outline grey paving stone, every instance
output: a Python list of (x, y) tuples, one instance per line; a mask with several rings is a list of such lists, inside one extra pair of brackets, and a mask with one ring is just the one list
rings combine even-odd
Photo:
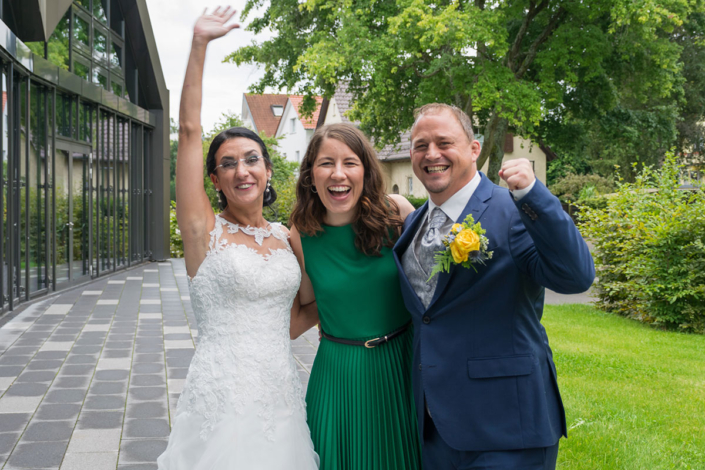
[(82, 389), (53, 389), (49, 391), (44, 399), (44, 402), (49, 403), (73, 403), (82, 402), (84, 398), (86, 391)]
[(91, 364), (85, 365), (64, 365), (61, 369), (59, 374), (66, 375), (88, 375), (88, 376), (92, 375), (95, 368), (95, 366)]
[(105, 350), (101, 356), (103, 358), (126, 358), (132, 356), (132, 349), (111, 349), (109, 350)]
[(23, 372), (17, 379), (18, 382), (49, 382), (53, 380), (56, 375), (56, 371), (31, 371)]
[(133, 375), (130, 385), (133, 386), (159, 386), (165, 384), (165, 380), (163, 375), (151, 374), (153, 375)]
[(28, 427), (22, 437), (23, 442), (26, 441), (68, 441), (73, 431), (75, 421), (38, 421), (34, 420)]
[(134, 335), (135, 329), (134, 327), (119, 327), (113, 326), (110, 331), (113, 333), (120, 334), (130, 334), (131, 338)]
[(78, 354), (82, 355), (87, 354), (95, 354), (99, 353), (102, 349), (102, 345), (92, 345), (90, 346), (74, 346), (71, 351), (74, 354)]
[(20, 433), (0, 433), (0, 454), (8, 454), (13, 448), (17, 442), (20, 436)]
[(129, 371), (125, 370), (113, 370), (108, 369), (104, 370), (96, 371), (95, 378), (96, 380), (111, 381), (117, 381), (126, 380), (129, 376)]
[(155, 462), (158, 457), (166, 448), (167, 444), (167, 440), (158, 440), (147, 439), (143, 440), (122, 440), (120, 448), (120, 463)]
[(58, 370), (64, 362), (61, 360), (35, 360), (37, 359), (31, 361), (27, 366), (27, 370), (47, 370), (54, 369)]
[(173, 333), (169, 334), (165, 334), (164, 337), (165, 340), (188, 340), (192, 339), (191, 335), (187, 333)]
[(192, 358), (195, 352), (195, 350), (191, 348), (185, 349), (187, 348), (180, 348), (178, 349), (172, 349), (168, 350), (166, 356), (169, 357), (186, 357), (190, 359)]
[(35, 419), (42, 420), (75, 420), (78, 416), (81, 408), (81, 404), (42, 404), (38, 409), (35, 415)]
[(128, 465), (118, 465), (117, 469), (120, 470), (158, 470), (158, 468), (156, 464), (130, 464)]
[(167, 409), (165, 403), (161, 401), (151, 401), (149, 402), (135, 402), (127, 404), (127, 411), (126, 416), (129, 418), (163, 418), (167, 416)]
[[(31, 414), (27, 413), (4, 413), (0, 415), (0, 432), (3, 433), (23, 430), (31, 418)], [(0, 454), (3, 453), (0, 449)]]
[(104, 339), (103, 338), (95, 337), (88, 337), (86, 338), (80, 338), (76, 340), (76, 345), (80, 346), (85, 345), (102, 345), (104, 341)]
[(49, 383), (15, 383), (7, 390), (6, 395), (9, 396), (17, 396), (32, 397), (43, 396), (49, 388)]
[(138, 400), (143, 401), (154, 400), (162, 398), (166, 398), (166, 387), (130, 387), (128, 393), (128, 397), (132, 400)]
[(84, 409), (89, 410), (111, 410), (124, 409), (125, 405), (125, 397), (121, 395), (96, 395), (94, 396), (88, 396), (85, 401), (84, 405)]
[(31, 356), (27, 355), (4, 355), (0, 357), (0, 365), (5, 366), (15, 366), (19, 365), (24, 366), (31, 360)]
[(15, 377), (19, 375), (23, 370), (25, 366), (0, 366), (0, 377)]
[(167, 366), (171, 368), (174, 367), (188, 367), (191, 361), (191, 357), (167, 357), (166, 360)]
[(130, 419), (125, 422), (123, 434), (123, 439), (128, 438), (145, 438), (168, 437), (170, 430), (168, 421), (165, 419)]
[(97, 395), (120, 394), (124, 394), (127, 389), (127, 385), (126, 381), (95, 381), (89, 390), (89, 395)]
[(71, 354), (70, 354), (66, 360), (66, 363), (71, 365), (82, 364), (96, 364), (98, 359), (97, 355), (72, 354)]
[(36, 348), (28, 346), (21, 347), (15, 346), (14, 346), (10, 348), (3, 354), (8, 355), (31, 355), (35, 353), (36, 352)]
[(187, 378), (188, 368), (169, 368), (167, 372), (167, 375), (169, 379), (183, 379)]
[(87, 388), (90, 381), (90, 376), (60, 376), (53, 382), (53, 387), (58, 388)]
[(22, 443), (17, 446), (8, 460), (8, 465), (23, 468), (37, 468), (58, 467), (62, 460), (67, 447), (68, 442), (31, 442), (27, 443)]
[(160, 363), (142, 363), (138, 364), (135, 364), (132, 369), (133, 374), (142, 374), (159, 373), (163, 373), (164, 369), (164, 365)]
[(159, 353), (163, 352), (163, 344), (160, 338), (158, 342), (150, 341), (148, 343), (142, 344), (139, 343), (139, 337), (136, 342), (135, 352), (140, 353)]
[(80, 429), (113, 429), (122, 427), (124, 414), (123, 411), (83, 411), (79, 418), (77, 426)]
[(72, 342), (76, 340), (76, 335), (53, 335), (46, 341), (51, 342)]
[(126, 349), (130, 350), (134, 347), (132, 341), (113, 341), (109, 338), (107, 342), (105, 344), (105, 349)]
[(163, 354), (151, 353), (149, 354), (135, 354), (133, 359), (133, 363), (151, 363), (158, 362), (164, 364), (164, 358)]

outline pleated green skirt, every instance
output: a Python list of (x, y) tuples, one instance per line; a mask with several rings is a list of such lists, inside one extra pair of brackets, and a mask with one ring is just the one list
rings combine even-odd
[(349, 346), (322, 339), (313, 365), (306, 398), (309, 425), (314, 446), (321, 459), (321, 470), (413, 470), (421, 468), (421, 456), (417, 430), (417, 420), (411, 385), (411, 364), (413, 330), (409, 328), (405, 333), (387, 343), (372, 349), (359, 346)]

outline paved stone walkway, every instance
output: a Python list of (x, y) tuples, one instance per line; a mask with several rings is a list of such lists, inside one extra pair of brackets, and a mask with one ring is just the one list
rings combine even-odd
[[(166, 447), (172, 416), (198, 339), (196, 322), (191, 308), (183, 259), (162, 263), (152, 263), (102, 279), (29, 305), (18, 313), (11, 312), (0, 319), (0, 467), (4, 470), (31, 468), (71, 470), (156, 470), (156, 459)], [(318, 334), (314, 328), (292, 343), (302, 382), (306, 386), (318, 344)], [(562, 296), (547, 292), (547, 303), (587, 302), (588, 296)]]
[[(190, 304), (184, 265), (182, 259), (164, 263), (154, 263), (114, 275), (30, 305), (18, 314), (11, 312), (0, 320), (0, 468), (6, 470), (24, 468), (75, 470), (139, 470), (156, 469), (156, 459), (166, 447), (170, 421), (198, 340), (196, 322)], [(312, 330), (292, 343), (302, 381), (306, 385), (318, 342), (317, 332)]]

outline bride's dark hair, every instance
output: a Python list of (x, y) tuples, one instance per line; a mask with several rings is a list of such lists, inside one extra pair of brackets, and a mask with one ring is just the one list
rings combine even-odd
[[(218, 134), (213, 140), (209, 148), (206, 160), (206, 169), (209, 176), (215, 172), (216, 162), (215, 155), (220, 146), (226, 141), (234, 138), (243, 137), (251, 140), (255, 142), (260, 146), (265, 163), (266, 169), (273, 170), (271, 159), (264, 142), (256, 133), (249, 129), (242, 127), (233, 127)], [(269, 192), (265, 191), (263, 202), (264, 207), (269, 206), (276, 201), (277, 195), (274, 188), (270, 183)], [(227, 208), (227, 200), (223, 193), (219, 191), (218, 195), (221, 210)]]
[(341, 123), (325, 126), (316, 131), (308, 147), (300, 168), (300, 173), (296, 188), (297, 201), (290, 217), (290, 226), (295, 225), (300, 233), (312, 236), (321, 231), (326, 209), (318, 196), (312, 191), (311, 176), (313, 165), (318, 155), (321, 146), (325, 139), (335, 139), (348, 146), (359, 157), (364, 169), (363, 191), (357, 203), (357, 210), (352, 223), (356, 235), (355, 246), (367, 256), (381, 256), (382, 247), (392, 247), (400, 234), (403, 221), (399, 214), (399, 209), (395, 202), (386, 196), (381, 167), (374, 149), (364, 134), (353, 125)]

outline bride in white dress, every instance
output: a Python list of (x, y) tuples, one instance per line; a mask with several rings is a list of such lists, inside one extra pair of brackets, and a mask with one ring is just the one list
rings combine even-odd
[(231, 128), (214, 138), (205, 165), (220, 197), (223, 213), (214, 215), (204, 188), (200, 121), (203, 67), (207, 43), (226, 34), (238, 25), (225, 25), (235, 12), (227, 8), (200, 17), (197, 21), (181, 99), (176, 185), (177, 193), (177, 216), (182, 237), (192, 305), (198, 322), (199, 340), (172, 423), (172, 431), (167, 448), (157, 461), (159, 470), (317, 470), (319, 460), (314, 450), (307, 425), (302, 389), (289, 342), (317, 322), (316, 305), (300, 308), (297, 294), (301, 278), (300, 267), (288, 241), (288, 231), (278, 224), (270, 224), (262, 217), (262, 208), (277, 197), (270, 185), (272, 166), (264, 143), (253, 132), (243, 128)]

